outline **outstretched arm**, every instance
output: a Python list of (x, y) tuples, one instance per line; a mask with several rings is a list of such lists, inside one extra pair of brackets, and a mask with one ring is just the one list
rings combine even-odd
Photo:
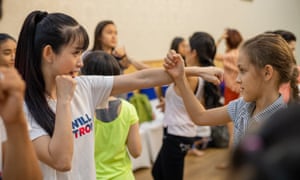
[(0, 115), (2, 118), (6, 129), (7, 135), (7, 140), (4, 144), (4, 152), (3, 179), (16, 179), (35, 180), (42, 179), (42, 175), (34, 149), (28, 134), (28, 128), (23, 110), (24, 94), (25, 88), (25, 84), (15, 69), (4, 69), (0, 68)]
[(123, 75), (115, 76), (112, 90), (111, 95), (115, 95), (123, 93), (133, 91), (131, 90), (146, 88), (157, 86), (162, 86), (160, 85), (168, 84), (172, 82), (172, 79), (168, 74), (163, 68), (149, 68), (132, 73)]
[[(171, 76), (162, 68), (150, 68), (128, 74), (117, 76), (115, 76), (112, 90), (111, 95), (115, 95), (123, 93), (133, 91), (131, 90), (146, 88), (168, 84), (173, 82), (173, 80)], [(200, 76), (205, 80), (211, 82), (215, 84), (219, 84), (221, 80), (223, 71), (219, 68), (213, 67), (188, 67), (184, 70), (188, 77), (189, 76)]]
[[(173, 77), (176, 84), (181, 93), (186, 109), (190, 116), (193, 122), (198, 125), (214, 125), (225, 124), (228, 122), (230, 122), (230, 118), (228, 113), (227, 112), (227, 106), (206, 110), (203, 106), (194, 95), (192, 91), (189, 87), (189, 84), (185, 76), (185, 74), (183, 70), (183, 61), (181, 57), (177, 54), (174, 52), (170, 52), (165, 59), (165, 63), (164, 65), (168, 73)], [(215, 78), (220, 80), (218, 74), (215, 74)]]

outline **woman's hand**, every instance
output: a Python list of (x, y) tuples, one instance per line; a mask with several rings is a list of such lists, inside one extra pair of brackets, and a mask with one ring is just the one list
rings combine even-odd
[(165, 98), (164, 97), (160, 97), (159, 99), (159, 103), (156, 107), (158, 110), (159, 108), (161, 112), (165, 112)]
[(112, 55), (115, 57), (120, 58), (124, 58), (126, 55), (125, 47), (123, 46), (119, 47), (117, 47), (112, 51)]

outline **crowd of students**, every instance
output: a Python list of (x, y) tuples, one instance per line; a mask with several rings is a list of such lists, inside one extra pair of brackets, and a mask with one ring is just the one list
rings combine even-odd
[[(292, 112), (284, 111), (290, 121), (284, 122), (282, 117), (274, 118), (277, 111), (287, 108), (288, 104), (298, 103), (298, 72), (295, 57), (292, 51), (296, 38), (290, 41), (285, 38), (288, 31), (277, 31), (260, 34), (247, 40), (240, 45), (241, 40), (233, 43), (229, 39), (234, 30), (227, 29), (223, 38), (228, 39), (227, 55), (217, 56), (217, 44), (208, 32), (196, 32), (190, 37), (188, 45), (184, 39), (177, 39), (178, 51), (170, 50), (164, 60), (163, 68), (153, 68), (129, 58), (124, 47), (117, 47), (117, 32), (115, 24), (111, 21), (103, 21), (98, 24), (95, 31), (95, 39), (93, 49), (87, 51), (89, 40), (86, 30), (72, 17), (63, 13), (50, 13), (42, 11), (33, 11), (25, 19), (17, 41), (7, 34), (0, 34), (0, 114), (1, 118), (0, 175), (4, 179), (79, 179), (134, 179), (128, 152), (134, 157), (138, 157), (142, 151), (137, 113), (132, 105), (116, 96), (137, 89), (171, 84), (167, 91), (165, 102), (164, 129), (163, 144), (153, 168), (152, 174), (154, 179), (183, 179), (184, 158), (188, 150), (192, 148), (195, 141), (197, 125), (206, 126), (233, 124), (233, 166), (234, 172), (232, 177), (245, 178), (243, 166), (252, 165), (251, 172), (256, 171), (252, 178), (273, 177), (272, 170), (266, 167), (273, 159), (281, 169), (279, 178), (297, 177), (296, 171), (281, 168), (284, 164), (273, 155), (266, 154), (266, 161), (256, 161), (262, 155), (257, 153), (253, 156), (255, 151), (274, 152), (278, 148), (288, 145), (278, 139), (272, 139), (272, 118), (278, 127), (297, 123), (291, 114), (298, 115), (295, 107), (291, 105)], [(225, 106), (221, 106), (219, 85), (223, 79), (223, 70), (214, 66), (215, 58), (220, 58), (224, 64), (225, 92), (236, 93), (234, 99), (226, 100)], [(123, 75), (122, 70), (128, 67), (130, 63), (143, 70)], [(279, 88), (286, 83), (288, 88), (288, 98), (285, 102)], [(260, 129), (257, 135), (248, 137), (247, 133)], [(299, 139), (295, 125), (292, 138)], [(288, 152), (297, 152), (291, 146)], [(287, 167), (297, 164), (289, 161)], [(288, 156), (285, 151), (282, 156)], [(178, 50), (183, 49), (184, 54)]]

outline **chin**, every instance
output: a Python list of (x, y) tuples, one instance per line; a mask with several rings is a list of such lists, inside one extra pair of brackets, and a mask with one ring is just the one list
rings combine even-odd
[(254, 99), (249, 97), (245, 96), (242, 95), (244, 101), (248, 103), (255, 101)]

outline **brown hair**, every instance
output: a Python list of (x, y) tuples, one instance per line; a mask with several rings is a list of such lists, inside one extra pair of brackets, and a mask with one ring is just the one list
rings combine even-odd
[(298, 91), (297, 83), (298, 71), (296, 65), (296, 61), (287, 43), (281, 36), (274, 34), (261, 34), (257, 36), (248, 40), (242, 45), (241, 49), (248, 57), (251, 63), (258, 68), (262, 68), (269, 64), (278, 72), (279, 76), (278, 88), (282, 84), (290, 81), (290, 85), (292, 90), (292, 99), (289, 101), (298, 101), (299, 97), (298, 96)]
[(227, 34), (226, 43), (229, 49), (234, 49), (238, 48), (238, 47), (243, 40), (243, 39), (240, 33), (235, 29), (227, 29)]

